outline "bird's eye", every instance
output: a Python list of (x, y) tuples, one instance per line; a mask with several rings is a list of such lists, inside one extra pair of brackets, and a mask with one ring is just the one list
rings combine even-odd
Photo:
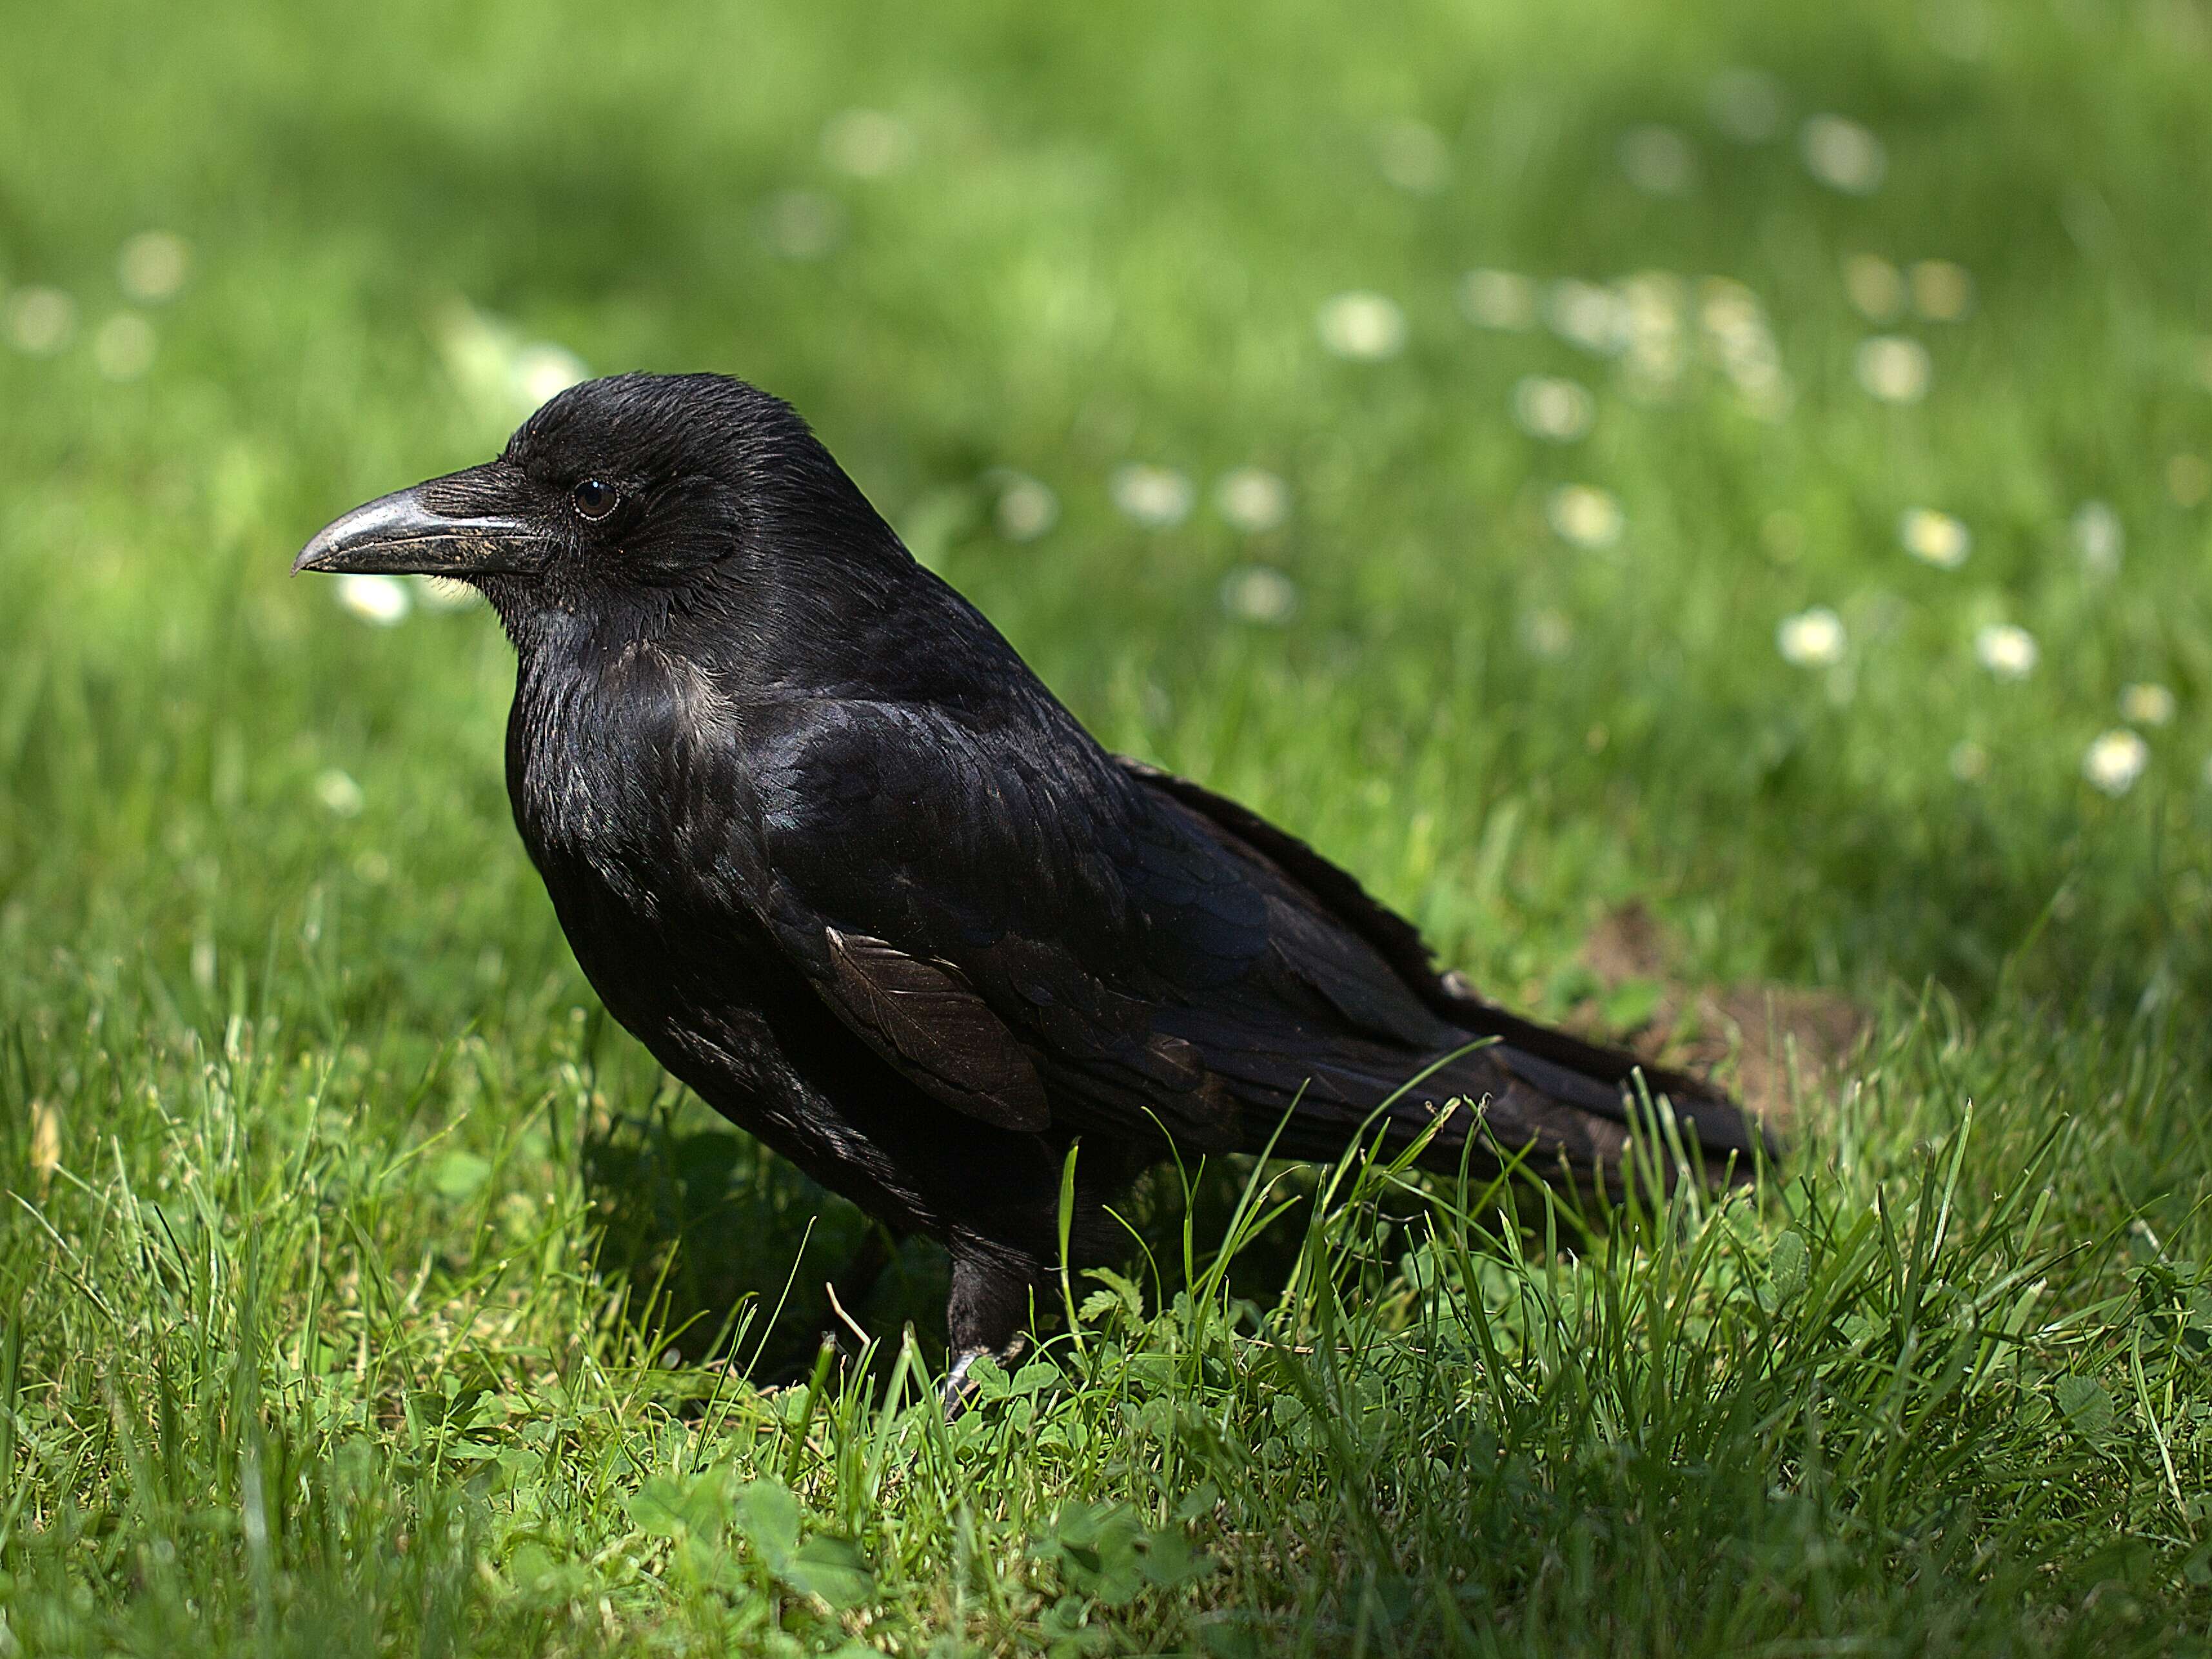
[(612, 513), (620, 500), (619, 492), (612, 486), (598, 478), (588, 478), (576, 484), (572, 492), (572, 502), (577, 513), (584, 519), (593, 521), (604, 520)]

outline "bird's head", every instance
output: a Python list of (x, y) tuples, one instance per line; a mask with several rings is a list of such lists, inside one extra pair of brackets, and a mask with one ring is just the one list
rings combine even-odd
[(722, 376), (631, 374), (586, 382), (556, 395), (522, 424), (497, 459), (372, 501), (325, 526), (296, 557), (294, 571), (416, 574), (456, 579), (481, 588), (520, 641), (542, 616), (648, 617), (775, 580), (780, 551), (795, 547), (836, 550), (838, 560), (907, 562), (894, 535), (788, 405), (742, 381)]

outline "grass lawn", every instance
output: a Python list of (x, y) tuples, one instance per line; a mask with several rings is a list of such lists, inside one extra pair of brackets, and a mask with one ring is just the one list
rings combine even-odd
[[(2212, 11), (2200, 0), (1987, 0), (1100, 7), (29, 4), (15, 0), (0, 59), (0, 1655), (471, 1653), (2155, 1653), (2192, 1647), (2212, 1628)], [(934, 1410), (944, 1267), (911, 1246), (823, 1359), (824, 1294), (862, 1223), (671, 1085), (587, 992), (508, 823), (500, 763), (512, 656), (488, 615), (414, 586), (289, 581), (295, 549), (340, 508), (489, 453), (538, 394), (582, 369), (722, 368), (793, 398), (918, 552), (978, 600), (1102, 738), (1248, 800), (1359, 872), (1494, 995), (1721, 1067), (1790, 1127), (1766, 1197), (1631, 1214), (1578, 1251), (1553, 1218), (1382, 1168), (1166, 1170), (1138, 1195), (1126, 1270), (1066, 1285), (1076, 1320), (951, 1427)]]

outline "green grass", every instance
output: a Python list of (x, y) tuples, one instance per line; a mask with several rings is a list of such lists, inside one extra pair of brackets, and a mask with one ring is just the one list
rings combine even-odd
[[(26, 289), (73, 295), (77, 331), (54, 356), (0, 351), (0, 1653), (774, 1652), (2157, 1652), (2201, 1644), (2212, 1617), (2212, 1171), (2209, 513), (2186, 459), (2212, 454), (2203, 202), (2212, 198), (2212, 17), (2198, 0), (1786, 8), (1576, 0), (1561, 6), (988, 8), (9, 8), (0, 95), (0, 322), (21, 329)], [(1861, 1048), (1788, 1090), (1794, 1144), (1765, 1200), (1629, 1215), (1580, 1254), (1465, 1193), (1382, 1169), (1167, 1171), (1138, 1195), (1125, 1273), (1068, 1285), (1079, 1319), (949, 1429), (930, 1403), (943, 1267), (916, 1246), (855, 1317), (874, 1346), (822, 1368), (823, 1295), (861, 1224), (668, 1085), (583, 987), (508, 824), (499, 769), (509, 653), (480, 610), (370, 628), (284, 569), (307, 532), (357, 500), (488, 453), (515, 416), (501, 343), (538, 339), (615, 368), (725, 368), (793, 398), (917, 550), (978, 599), (1102, 737), (1248, 799), (1359, 871), (1486, 988), (1555, 1017), (1589, 1011), (1591, 931), (1636, 900), (1671, 940), (1664, 977), (1606, 1003), (1620, 1020), (1686, 986), (1814, 986), (1872, 1012)], [(1455, 302), (1472, 267), (1609, 283), (1649, 270), (1748, 285), (1793, 388), (1786, 410), (1749, 409), (1693, 318), (1665, 395), (1549, 331), (1475, 328)], [(1856, 254), (1963, 264), (1976, 299), (1963, 321), (1869, 322), (1842, 274)], [(2133, 788), (2107, 798), (2081, 772), (2130, 683), (2173, 692)], [(1881, 135), (1887, 176), (1865, 197), (1809, 177), (1797, 123), (1826, 110)], [(1403, 308), (1403, 353), (1363, 363), (1322, 349), (1317, 308), (1355, 289)], [(1706, 112), (1712, 76), (1741, 64), (1778, 76), (1788, 115), (1771, 143), (1734, 143)], [(1590, 434), (1555, 445), (1515, 429), (1513, 387), (1532, 373), (1571, 376), (1595, 396)], [(909, 163), (863, 179), (824, 158), (824, 123), (854, 106), (896, 113)], [(1131, 461), (1178, 468), (1200, 492), (1186, 522), (1145, 530), (1114, 510), (1109, 477)], [(156, 225), (190, 240), (190, 282), (158, 306), (118, 292), (118, 246)], [(1917, 337), (1933, 363), (1924, 401), (1882, 404), (1854, 378), (1863, 338)], [(1690, 138), (1690, 192), (1642, 194), (1615, 159), (1623, 133), (1656, 122)], [(1212, 511), (1213, 481), (1249, 464), (1288, 481), (1288, 522), (1248, 535)], [(1411, 119), (1440, 137), (1448, 176), (1425, 194), (1384, 180), (1377, 131)], [(1546, 521), (1565, 483), (1605, 489), (1626, 515), (1613, 546), (1571, 547)], [(1956, 570), (1908, 557), (1895, 526), (1916, 505), (1957, 514), (1975, 539)], [(793, 190), (835, 204), (826, 256), (781, 258), (764, 228)], [(1256, 563), (1295, 584), (1296, 614), (1273, 627), (1224, 611), (1224, 578)], [(1839, 613), (1848, 644), (1832, 667), (1785, 663), (1776, 628), (1813, 605)], [(1049, 485), (1059, 521), (1028, 543), (994, 528), (1006, 468)], [(2041, 661), (2016, 683), (1976, 663), (1978, 629), (2027, 626)], [(2087, 566), (2068, 526), (2094, 499), (2126, 527), (2117, 570)], [(119, 382), (108, 318), (132, 308), (156, 331), (151, 368)]]

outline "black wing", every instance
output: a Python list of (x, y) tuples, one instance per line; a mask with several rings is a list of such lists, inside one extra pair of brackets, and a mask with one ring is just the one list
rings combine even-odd
[[(798, 709), (755, 758), (771, 927), (831, 1008), (873, 1048), (933, 1097), (1002, 1127), (1074, 1132), (1097, 1126), (1215, 1151), (1254, 1146), (1279, 1130), (1279, 1149), (1296, 1156), (1334, 1156), (1375, 1108), (1426, 1070), (1392, 1111), (1400, 1132), (1411, 1133), (1446, 1099), (1481, 1103), (1496, 1140), (1587, 1172), (1613, 1164), (1626, 1148), (1631, 1056), (1581, 1043), (1491, 1008), (1437, 974), (1413, 927), (1370, 899), (1349, 875), (1248, 811), (1183, 781), (1063, 738), (1044, 750), (938, 707), (819, 702)], [(1741, 1115), (1690, 1079), (1655, 1074), (1650, 1086), (1674, 1094), (1711, 1152), (1748, 1146)]]

